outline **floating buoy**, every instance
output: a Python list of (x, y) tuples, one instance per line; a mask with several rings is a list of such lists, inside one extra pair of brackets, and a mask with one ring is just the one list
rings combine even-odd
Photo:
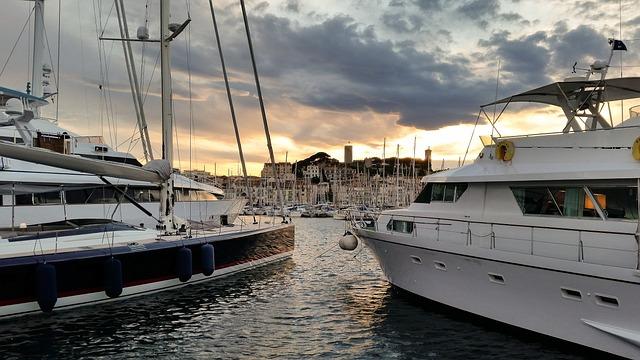
[(104, 288), (105, 292), (108, 297), (113, 298), (117, 297), (122, 294), (123, 287), (122, 266), (121, 261), (113, 257), (105, 261), (104, 268)]
[(504, 140), (497, 143), (496, 147), (495, 154), (496, 159), (503, 161), (511, 161), (515, 154), (515, 147), (512, 141)]
[(346, 231), (342, 238), (339, 241), (339, 245), (342, 250), (351, 251), (355, 250), (356, 249), (358, 245), (358, 238), (349, 231)]
[(635, 160), (640, 160), (640, 137), (639, 137), (637, 138), (636, 138), (632, 146), (632, 155)]
[(47, 313), (52, 311), (57, 301), (57, 276), (55, 267), (51, 264), (42, 263), (37, 265), (36, 270), (36, 296), (39, 307), (43, 312)]
[(182, 282), (186, 282), (191, 278), (192, 274), (192, 253), (190, 249), (186, 247), (181, 247), (178, 251), (176, 259), (176, 272), (178, 277)]
[(212, 244), (203, 244), (201, 247), (201, 261), (202, 273), (206, 276), (212, 275), (215, 269), (215, 265), (214, 248)]

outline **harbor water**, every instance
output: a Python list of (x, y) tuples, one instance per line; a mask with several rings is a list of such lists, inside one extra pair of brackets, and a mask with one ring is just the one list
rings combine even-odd
[(276, 358), (292, 359), (313, 358), (342, 359), (579, 359), (590, 355), (581, 349), (495, 323), (491, 323), (423, 301), (394, 289), (385, 281), (376, 261), (367, 249), (350, 253), (339, 250), (337, 240), (344, 230), (344, 223), (331, 219), (294, 219), (296, 226), (296, 250), (292, 259), (211, 282), (135, 299), (41, 315), (0, 321), (0, 357), (7, 359), (42, 358), (109, 358), (253, 359)]

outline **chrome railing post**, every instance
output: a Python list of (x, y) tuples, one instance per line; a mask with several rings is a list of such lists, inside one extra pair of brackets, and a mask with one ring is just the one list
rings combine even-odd
[(470, 228), (470, 223), (471, 222), (467, 221), (467, 246), (471, 246), (472, 244), (472, 236)]
[(437, 234), (436, 241), (439, 241), (440, 227), (440, 221), (439, 217), (436, 221), (436, 226)]

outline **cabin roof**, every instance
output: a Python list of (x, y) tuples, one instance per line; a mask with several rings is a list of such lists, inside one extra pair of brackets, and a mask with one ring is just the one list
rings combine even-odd
[(27, 99), (32, 105), (39, 106), (43, 106), (48, 104), (48, 101), (42, 98), (23, 92), (8, 88), (0, 86), (0, 102), (5, 104), (8, 99), (13, 98)]

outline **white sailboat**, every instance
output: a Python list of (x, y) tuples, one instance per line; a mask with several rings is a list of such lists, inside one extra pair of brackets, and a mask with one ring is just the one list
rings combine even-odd
[[(115, 220), (155, 228), (155, 221), (128, 202), (118, 200), (118, 193), (112, 189), (106, 189), (103, 181), (96, 176), (14, 159), (0, 158), (0, 227), (16, 227), (20, 224), (42, 223), (78, 217), (93, 218), (109, 217)], [(44, 117), (42, 111), (49, 103), (49, 97), (54, 96), (48, 86), (52, 70), (43, 60), (44, 46), (44, 0), (34, 1), (33, 18), (34, 16), (32, 74), (27, 93), (0, 86), (0, 140), (25, 146), (46, 149), (61, 153), (131, 165), (142, 166), (133, 155), (115, 150), (99, 135), (79, 135), (60, 126), (57, 120)], [(234, 222), (245, 203), (245, 199), (224, 199), (224, 192), (219, 188), (188, 179), (176, 173), (176, 211), (179, 216), (197, 222), (212, 225), (222, 225)], [(158, 218), (159, 186), (153, 183), (111, 178), (109, 181), (115, 184), (133, 198), (144, 208)], [(141, 142), (145, 151), (145, 157), (150, 151), (150, 140), (142, 136)], [(145, 135), (146, 124), (142, 124), (139, 132)]]
[[(144, 208), (124, 190), (115, 185), (114, 179), (124, 179), (141, 183), (152, 183), (159, 188), (158, 215), (155, 219), (155, 230), (105, 219), (77, 218), (42, 224), (21, 224), (17, 227), (3, 229), (0, 234), (0, 318), (69, 308), (143, 295), (208, 280), (290, 257), (294, 247), (294, 226), (287, 224), (251, 227), (206, 229), (195, 225), (176, 214), (176, 186), (179, 182), (172, 169), (172, 131), (170, 60), (170, 43), (185, 27), (169, 29), (169, 0), (160, 0), (161, 48), (162, 113), (163, 135), (163, 159), (150, 161), (142, 167), (89, 158), (0, 141), (0, 156), (75, 172), (85, 176), (97, 177), (121, 198), (126, 198), (144, 213)], [(154, 218), (154, 213), (148, 213), (150, 218)]]
[[(374, 223), (353, 222), (353, 228), (341, 242), (343, 249), (354, 249), (359, 238), (372, 250), (388, 281), (397, 287), (431, 300), (471, 313), (553, 337), (625, 357), (640, 358), (640, 239), (639, 197), (640, 173), (640, 113), (634, 107), (625, 121), (616, 125), (606, 120), (600, 112), (608, 102), (640, 98), (640, 77), (604, 79), (610, 62), (597, 61), (587, 71), (586, 76), (568, 79), (508, 97), (485, 106), (525, 102), (558, 106), (568, 117), (562, 132), (519, 136), (484, 138), (484, 147), (472, 164), (426, 176), (422, 192), (407, 209), (383, 211)], [(611, 52), (627, 49), (621, 41), (611, 40)]]

